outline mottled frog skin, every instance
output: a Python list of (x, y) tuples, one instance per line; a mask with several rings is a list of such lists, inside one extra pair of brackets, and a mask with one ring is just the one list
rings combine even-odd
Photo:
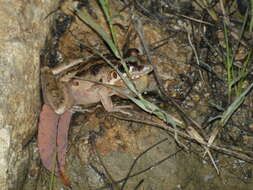
[(41, 70), (41, 77), (42, 91), (44, 103), (51, 106), (51, 107), (57, 114), (61, 114), (72, 107), (74, 103), (74, 99), (70, 96), (69, 97), (70, 90), (67, 83), (63, 82), (59, 82), (61, 81), (54, 75), (52, 73), (51, 69), (48, 67), (43, 67)]

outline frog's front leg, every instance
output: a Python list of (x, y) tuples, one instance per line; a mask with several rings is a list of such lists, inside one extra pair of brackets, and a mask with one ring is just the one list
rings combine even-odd
[(100, 100), (102, 104), (106, 111), (111, 112), (120, 112), (124, 114), (130, 115), (132, 114), (124, 110), (124, 108), (128, 108), (130, 107), (129, 105), (123, 106), (114, 106), (112, 101), (111, 96), (109, 93), (108, 89), (106, 88), (101, 88), (103, 89), (99, 90), (98, 95), (99, 93)]

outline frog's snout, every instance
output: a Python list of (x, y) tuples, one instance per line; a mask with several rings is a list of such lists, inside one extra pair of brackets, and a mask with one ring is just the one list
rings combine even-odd
[(143, 76), (148, 74), (153, 71), (153, 69), (152, 65), (143, 65), (137, 68), (135, 67), (130, 67), (130, 69), (129, 70), (132, 75), (132, 79), (137, 79)]

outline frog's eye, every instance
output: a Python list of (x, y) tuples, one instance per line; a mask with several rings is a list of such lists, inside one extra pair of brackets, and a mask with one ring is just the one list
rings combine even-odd
[(117, 79), (118, 77), (118, 75), (116, 71), (112, 71), (111, 73), (111, 77), (114, 79)]
[(72, 85), (75, 86), (79, 86), (79, 81), (75, 80), (73, 82), (72, 80)]

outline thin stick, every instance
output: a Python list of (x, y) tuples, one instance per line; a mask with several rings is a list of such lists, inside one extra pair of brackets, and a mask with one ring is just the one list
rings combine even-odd
[[(161, 129), (174, 133), (175, 133), (175, 130), (177, 130), (177, 133), (182, 137), (189, 140), (194, 140), (199, 144), (201, 144), (207, 146), (212, 149), (237, 158), (253, 164), (253, 157), (248, 156), (245, 152), (240, 153), (238, 151), (234, 151), (223, 147), (218, 146), (213, 144), (209, 146), (209, 144), (203, 141), (203, 142), (198, 141), (197, 142), (195, 138), (187, 134), (186, 133), (168, 126), (169, 125), (167, 125), (163, 123), (160, 124), (158, 123), (146, 120), (140, 120), (135, 118), (127, 117), (120, 117), (119, 115), (113, 114), (109, 114), (113, 117), (124, 120), (129, 121), (140, 123), (151, 126), (160, 128)], [(253, 152), (250, 153), (253, 154)]]

